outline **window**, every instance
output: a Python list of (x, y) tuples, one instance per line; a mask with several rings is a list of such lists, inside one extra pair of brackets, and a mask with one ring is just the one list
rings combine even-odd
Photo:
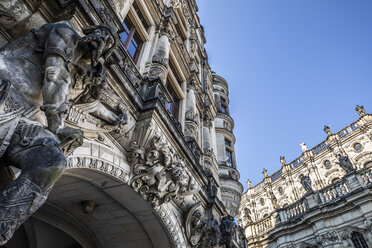
[(355, 151), (360, 152), (362, 149), (362, 145), (359, 143), (355, 143), (357, 144), (353, 144), (355, 145), (353, 146)]
[(129, 19), (128, 17), (123, 21), (124, 30), (120, 35), (121, 40), (124, 44), (124, 48), (128, 51), (134, 62), (138, 62), (137, 61), (142, 44), (143, 43), (137, 32), (136, 28)]
[(172, 86), (170, 82), (168, 81), (167, 80), (166, 87), (171, 97), (171, 102), (168, 103), (168, 108), (174, 118), (178, 121), (179, 113), (180, 100)]
[(225, 145), (229, 147), (231, 147), (231, 142), (229, 140), (225, 139)]
[(368, 248), (367, 244), (362, 234), (358, 232), (353, 232), (351, 236), (351, 240), (355, 248)]
[(233, 167), (232, 154), (232, 152), (226, 149), (226, 165), (230, 167)]
[(330, 161), (329, 160), (325, 160), (327, 161), (324, 161), (324, 165), (326, 169), (330, 169), (332, 165)]
[(220, 100), (221, 98), (221, 103), (220, 112), (223, 113), (228, 114), (228, 106), (227, 102), (225, 98), (221, 97)]

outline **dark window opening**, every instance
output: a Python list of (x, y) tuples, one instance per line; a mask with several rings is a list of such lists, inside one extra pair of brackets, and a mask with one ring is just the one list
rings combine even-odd
[(351, 236), (351, 240), (355, 248), (368, 248), (368, 246), (362, 234), (358, 232), (353, 232)]
[(225, 145), (231, 147), (231, 142), (229, 140), (225, 139)]
[(120, 35), (121, 41), (123, 42), (124, 46), (124, 47), (128, 52), (132, 58), (134, 62), (137, 62), (141, 47), (143, 42), (139, 36), (137, 31), (135, 27), (132, 23), (127, 17), (123, 22), (124, 30)]
[(167, 89), (171, 97), (171, 101), (169, 102), (167, 106), (170, 112), (174, 118), (178, 121), (179, 112), (180, 100), (170, 83), (171, 82), (167, 81), (166, 86)]

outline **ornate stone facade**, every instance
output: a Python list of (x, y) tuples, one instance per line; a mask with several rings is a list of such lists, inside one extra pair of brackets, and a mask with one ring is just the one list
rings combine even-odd
[(254, 187), (250, 186), (248, 190), (243, 195), (239, 210), (238, 221), (244, 228), (249, 247), (296, 247), (368, 247), (372, 246), (372, 233), (369, 225), (372, 214), (372, 200), (370, 192), (372, 185), (372, 155), (371, 133), (372, 129), (372, 115), (366, 113), (362, 106), (357, 106), (356, 110), (360, 116), (358, 120), (340, 131), (332, 133), (329, 127), (325, 126), (324, 130), (327, 135), (326, 140), (309, 150), (303, 142), (301, 145), (303, 153), (300, 157), (287, 164), (284, 156), (280, 156), (281, 169), (270, 176), (266, 172), (264, 180)]
[[(27, 62), (44, 68), (43, 54), (47, 53), (62, 58), (68, 95), (62, 117), (67, 127), (84, 131), (84, 142), (78, 149), (70, 143), (64, 144), (67, 163), (67, 170), (50, 191), (48, 198), (44, 197), (45, 204), (16, 231), (13, 238), (2, 244), (14, 248), (36, 248), (53, 247), (57, 242), (62, 247), (153, 247), (157, 248), (178, 247), (246, 247), (246, 241), (242, 230), (234, 222), (242, 191), (235, 159), (234, 148), (235, 139), (233, 132), (234, 123), (228, 112), (228, 86), (225, 79), (211, 71), (204, 46), (205, 40), (203, 28), (196, 13), (197, 7), (195, 0), (50, 0), (11, 0), (0, 4), (0, 47), (6, 47), (23, 34), (38, 37), (40, 29), (44, 24), (57, 22), (75, 32), (76, 40), (66, 40), (75, 46), (81, 41), (90, 41), (83, 48), (86, 53), (78, 57), (72, 49), (50, 49), (30, 40), (27, 46), (34, 47), (37, 55), (25, 53), (20, 54)], [(24, 173), (13, 167), (2, 167), (1, 178), (7, 176), (7, 181), (1, 179), (1, 189)], [(119, 39), (96, 29), (85, 27), (92, 26), (108, 28), (119, 34)], [(0, 225), (4, 224), (9, 214), (0, 208)], [(3, 107), (8, 111), (17, 111), (17, 106), (8, 101)], [(113, 42), (115, 49), (106, 53), (105, 43)], [(42, 124), (50, 126), (49, 118), (36, 119)], [(92, 64), (79, 60), (89, 53)], [(47, 114), (51, 106), (45, 104), (40, 108)], [(31, 115), (44, 115), (37, 107)], [(26, 217), (35, 211), (24, 209)]]

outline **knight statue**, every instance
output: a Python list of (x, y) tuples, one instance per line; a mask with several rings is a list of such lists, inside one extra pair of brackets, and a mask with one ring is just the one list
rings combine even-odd
[[(103, 64), (117, 44), (117, 34), (107, 26), (103, 25), (85, 28), (83, 32), (86, 36), (81, 37), (67, 22), (46, 24), (12, 41), (0, 49), (0, 170), (10, 172), (10, 165), (21, 170), (18, 177), (9, 179), (5, 186), (1, 178), (3, 186), (0, 190), (0, 246), (5, 244), (12, 236), (17, 228), (46, 201), (48, 195), (56, 181), (60, 178), (66, 167), (66, 155), (83, 143), (83, 131), (65, 126), (64, 121), (69, 110), (70, 98), (70, 87), (76, 68), (83, 68), (87, 71), (102, 72)], [(111, 121), (115, 121), (111, 115)]]

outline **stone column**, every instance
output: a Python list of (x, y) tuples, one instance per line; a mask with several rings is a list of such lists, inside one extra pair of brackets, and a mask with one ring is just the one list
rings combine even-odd
[(165, 24), (163, 24), (161, 29), (159, 33), (159, 37), (155, 48), (154, 54), (152, 58), (152, 62), (151, 67), (149, 73), (149, 78), (153, 80), (154, 79), (159, 78), (162, 82), (164, 85), (166, 82), (166, 78), (167, 78), (169, 58), (170, 44), (170, 33), (169, 24), (168, 22)]
[(190, 82), (188, 86), (188, 89), (186, 103), (185, 126), (185, 136), (191, 138), (195, 140), (197, 140), (198, 128), (197, 121), (198, 117), (196, 113), (196, 106), (195, 87), (194, 82)]

